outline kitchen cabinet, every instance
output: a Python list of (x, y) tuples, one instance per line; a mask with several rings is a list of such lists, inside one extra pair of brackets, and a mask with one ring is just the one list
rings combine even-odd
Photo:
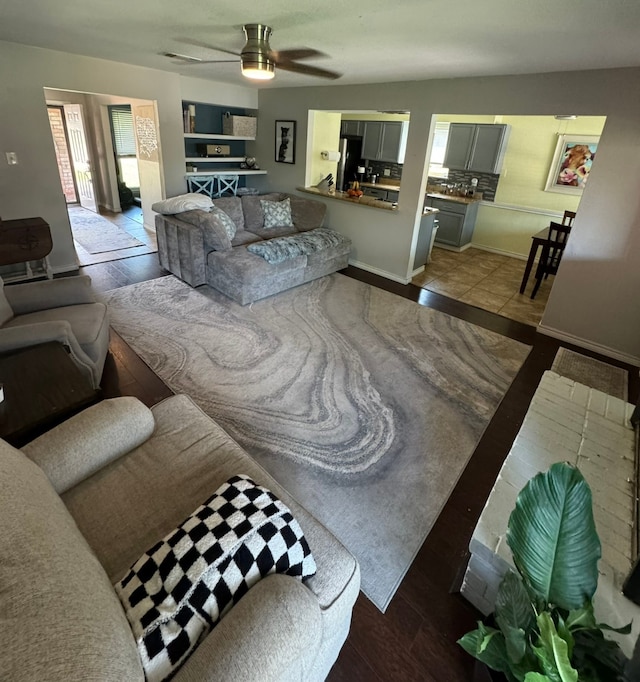
[(365, 196), (369, 196), (372, 197), (393, 203), (397, 203), (399, 195), (399, 190), (392, 190), (381, 188), (376, 187), (362, 186), (361, 188), (363, 191)]
[(408, 133), (408, 121), (366, 121), (363, 137), (362, 155), (363, 159), (402, 164), (404, 160)]
[(458, 170), (465, 170), (473, 172), (500, 174), (508, 139), (509, 126), (502, 124), (481, 124), (451, 123), (443, 165), (448, 168)]
[(341, 135), (347, 135), (362, 136), (364, 132), (365, 121), (353, 120), (342, 120), (341, 123)]
[(435, 241), (442, 244), (461, 250), (471, 242), (477, 216), (479, 202), (464, 203), (446, 199), (427, 197), (426, 205), (439, 209), (438, 218), (439, 227)]

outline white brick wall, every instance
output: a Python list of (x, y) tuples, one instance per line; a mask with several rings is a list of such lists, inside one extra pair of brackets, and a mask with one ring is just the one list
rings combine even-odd
[(594, 601), (597, 618), (616, 627), (634, 620), (631, 636), (616, 636), (627, 656), (631, 655), (634, 644), (640, 633), (640, 608), (621, 594), (622, 584), (631, 567), (634, 459), (634, 434), (629, 421), (634, 406), (549, 371), (544, 374), (509, 454), (506, 459), (477, 524), (469, 545), (471, 556), (462, 585), (462, 594), (485, 615), (492, 612), (498, 587), (502, 578), (513, 562), (505, 537), (508, 519), (518, 494), (530, 478), (559, 461), (567, 461), (578, 467), (592, 489), (595, 521), (602, 546), (599, 583)]

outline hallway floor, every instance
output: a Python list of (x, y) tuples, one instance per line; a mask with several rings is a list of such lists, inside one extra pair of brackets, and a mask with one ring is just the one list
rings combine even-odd
[[(83, 266), (112, 261), (157, 252), (156, 234), (154, 230), (149, 230), (144, 226), (142, 210), (139, 206), (135, 205), (124, 209), (121, 213), (117, 213), (103, 209), (98, 214), (121, 228), (133, 237), (139, 240), (144, 245), (99, 253), (90, 253), (76, 239), (74, 242), (80, 265)], [(93, 212), (76, 205), (68, 205), (68, 211), (73, 234), (73, 216), (83, 212), (95, 215)]]
[(436, 247), (432, 250), (432, 261), (426, 267), (424, 272), (413, 278), (412, 283), (423, 288), (514, 320), (533, 325), (538, 325), (544, 312), (553, 282), (553, 277), (543, 281), (535, 299), (531, 301), (530, 296), (535, 281), (533, 268), (524, 294), (518, 293), (524, 271), (526, 261), (477, 249), (472, 247), (460, 253)]

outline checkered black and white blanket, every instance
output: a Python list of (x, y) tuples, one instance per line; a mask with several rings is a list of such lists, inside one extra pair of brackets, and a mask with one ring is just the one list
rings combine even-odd
[(262, 577), (277, 571), (302, 579), (315, 575), (316, 565), (300, 526), (287, 507), (271, 492), (241, 474), (224, 483), (212, 496), (178, 527), (143, 555), (115, 587), (123, 604), (136, 640), (147, 680), (156, 681), (169, 679), (206, 635), (230, 608)]

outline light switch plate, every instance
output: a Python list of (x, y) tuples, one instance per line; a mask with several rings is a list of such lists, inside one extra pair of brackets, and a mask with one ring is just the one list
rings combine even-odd
[(18, 163), (18, 158), (16, 153), (14, 152), (6, 152), (6, 156), (7, 164), (10, 165), (17, 165)]
[(386, 177), (390, 177), (390, 175), (391, 173), (389, 168), (385, 168), (383, 171), (383, 175)]

